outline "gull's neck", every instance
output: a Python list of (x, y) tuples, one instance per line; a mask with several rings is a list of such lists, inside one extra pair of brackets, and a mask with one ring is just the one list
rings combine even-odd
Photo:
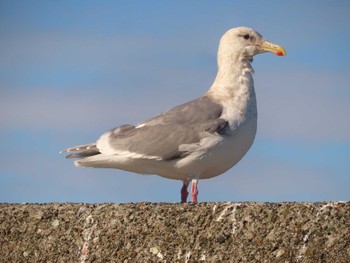
[(257, 111), (256, 100), (252, 75), (253, 71), (251, 64), (251, 59), (240, 56), (220, 56), (219, 52), (218, 61), (218, 72), (213, 84), (206, 95), (212, 98), (223, 106), (223, 111), (221, 118), (228, 120), (232, 131), (234, 130), (243, 123), (250, 120), (255, 120), (255, 124), (256, 126)]
[(252, 73), (254, 72), (251, 63), (251, 59), (241, 56), (243, 55), (228, 54), (221, 54), (219, 49), (218, 60), (218, 72), (213, 84), (207, 94), (217, 99), (229, 99), (235, 96), (240, 93), (250, 93), (254, 92), (253, 83)]

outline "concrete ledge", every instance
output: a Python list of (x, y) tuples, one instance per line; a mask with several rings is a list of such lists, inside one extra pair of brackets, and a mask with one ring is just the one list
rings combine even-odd
[(0, 204), (0, 262), (209, 262), (350, 262), (350, 202), (308, 203), (229, 203), (172, 204), (168, 203), (104, 204), (79, 204), (63, 203), (41, 204)]

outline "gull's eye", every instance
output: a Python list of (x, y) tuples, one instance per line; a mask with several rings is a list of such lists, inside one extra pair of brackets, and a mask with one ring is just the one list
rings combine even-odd
[(246, 34), (242, 37), (247, 40), (250, 38), (249, 34)]

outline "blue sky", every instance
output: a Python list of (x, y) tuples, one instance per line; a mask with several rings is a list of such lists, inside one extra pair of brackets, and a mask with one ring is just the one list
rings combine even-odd
[(164, 179), (157, 176), (144, 176), (117, 170), (82, 168), (75, 168), (71, 160), (66, 160), (58, 154), (61, 149), (95, 141), (103, 132), (125, 123), (136, 123), (174, 106), (200, 96), (209, 88), (216, 74), (216, 52), (220, 36), (231, 27), (248, 26), (258, 30), (266, 39), (284, 46), (287, 51), (287, 57), (277, 57), (271, 54), (263, 54), (256, 57), (253, 64), (259, 114), (258, 131), (254, 145), (242, 161), (229, 171), (219, 177), (199, 182), (199, 201), (314, 201), (350, 199), (350, 63), (349, 47), (350, 39), (350, 3), (346, 1), (95, 1), (0, 1), (0, 137), (2, 144), (0, 155), (0, 202), (136, 202), (140, 201), (179, 202), (181, 182)]

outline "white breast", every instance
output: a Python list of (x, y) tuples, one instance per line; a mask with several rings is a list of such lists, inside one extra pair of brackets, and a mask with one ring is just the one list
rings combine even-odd
[[(220, 140), (214, 141), (215, 145), (203, 152), (194, 153), (187, 157), (177, 162), (176, 166), (183, 175), (187, 173), (187, 176), (199, 176), (200, 179), (205, 179), (217, 176), (228, 170), (241, 160), (250, 148), (254, 140), (257, 128), (257, 121), (256, 114), (252, 114), (241, 123), (232, 130), (230, 135), (222, 136)], [(191, 174), (194, 170), (198, 174)]]
[(248, 151), (253, 143), (255, 136), (257, 128), (257, 121), (256, 117), (252, 117), (234, 130), (230, 136), (225, 136), (221, 142), (215, 146), (212, 150), (208, 152), (208, 156), (204, 156), (202, 164), (205, 168), (199, 178), (210, 178), (219, 175), (224, 172), (228, 170), (240, 161), (242, 158)]

